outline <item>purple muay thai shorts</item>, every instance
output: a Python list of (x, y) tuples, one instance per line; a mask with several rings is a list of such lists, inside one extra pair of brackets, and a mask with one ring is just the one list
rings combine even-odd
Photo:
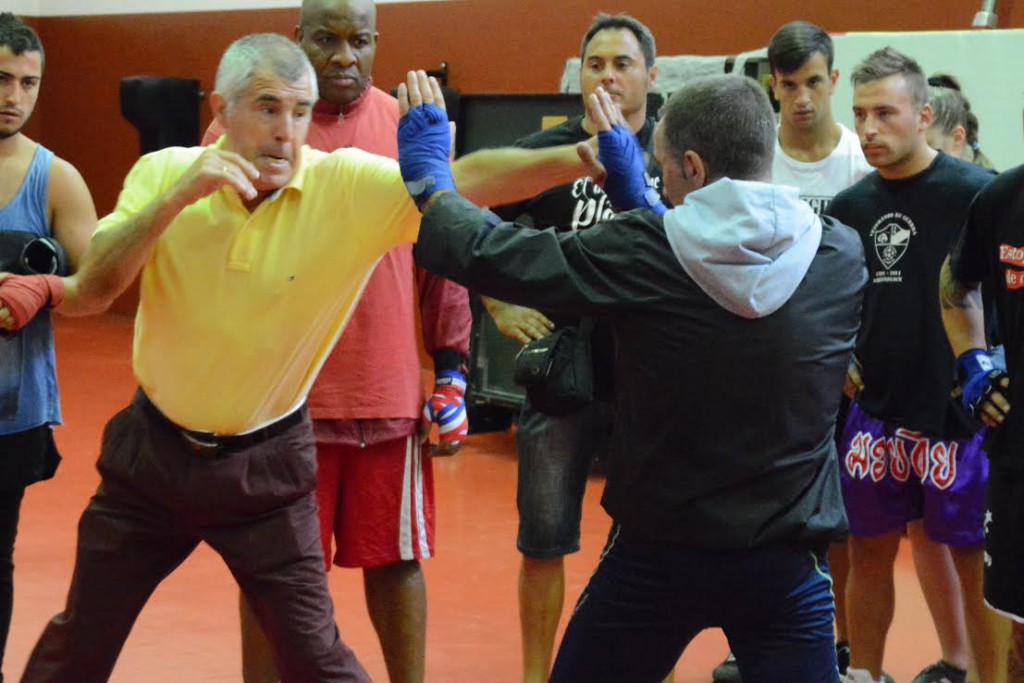
[(985, 508), (985, 491), (989, 466), (987, 457), (982, 449), (983, 429), (968, 440), (941, 440), (888, 424), (867, 414), (853, 401), (844, 430), (839, 451), (841, 484), (852, 536), (872, 537), (902, 529), (908, 522), (922, 520), (927, 534), (933, 541), (964, 548), (980, 545), (984, 542), (983, 524)]

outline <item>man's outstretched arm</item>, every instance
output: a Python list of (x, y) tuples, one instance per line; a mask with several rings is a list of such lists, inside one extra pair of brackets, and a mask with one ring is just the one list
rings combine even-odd
[(252, 182), (258, 177), (258, 172), (252, 164), (236, 154), (211, 148), (204, 151), (170, 189), (135, 210), (123, 207), (132, 179), (130, 174), (115, 213), (124, 211), (125, 219), (94, 234), (78, 271), (65, 279), (52, 276), (6, 276), (0, 283), (0, 329), (19, 330), (43, 307), (50, 306), (62, 314), (75, 316), (99, 313), (107, 309), (114, 299), (124, 291), (139, 273), (165, 229), (185, 207), (228, 184), (246, 199), (253, 199), (257, 194)]
[[(410, 192), (421, 207), (433, 192), (458, 189), (459, 193), (477, 204), (487, 206), (509, 203), (529, 198), (547, 189), (570, 182), (582, 176), (603, 177), (603, 168), (593, 158), (581, 158), (574, 144), (540, 149), (526, 149), (509, 147), (479, 150), (457, 160), (448, 167), (447, 155), (442, 164), (438, 159), (424, 167), (424, 175), (412, 180), (426, 183), (421, 189), (410, 185)], [(443, 97), (437, 80), (420, 71), (408, 73), (407, 81), (397, 87), (401, 120), (399, 132), (399, 141), (436, 137), (437, 148), (450, 149), (450, 134)], [(400, 161), (407, 166), (426, 159), (410, 158), (410, 149), (406, 146), (405, 159), (400, 146)], [(450, 178), (444, 186), (437, 185), (441, 176)]]

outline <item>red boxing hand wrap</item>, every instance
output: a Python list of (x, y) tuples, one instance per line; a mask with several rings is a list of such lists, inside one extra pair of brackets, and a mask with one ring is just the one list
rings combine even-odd
[(53, 275), (32, 275), (28, 276), (10, 275), (0, 282), (0, 308), (6, 308), (10, 313), (14, 321), (13, 330), (22, 329), (43, 307), (57, 307), (64, 299), (64, 284), (60, 277)]

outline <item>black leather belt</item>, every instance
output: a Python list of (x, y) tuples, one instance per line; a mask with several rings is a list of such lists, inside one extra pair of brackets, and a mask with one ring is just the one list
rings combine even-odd
[(166, 416), (148, 399), (143, 392), (139, 391), (140, 400), (150, 413), (180, 435), (187, 451), (194, 456), (205, 459), (212, 459), (225, 457), (235, 452), (257, 445), (281, 434), (304, 421), (308, 413), (305, 405), (273, 423), (248, 433), (236, 435), (221, 435), (210, 432), (186, 429), (175, 423)]

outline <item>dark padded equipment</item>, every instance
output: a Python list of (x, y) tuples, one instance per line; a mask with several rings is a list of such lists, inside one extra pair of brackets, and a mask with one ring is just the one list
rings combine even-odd
[(199, 115), (199, 104), (203, 96), (200, 90), (200, 82), (195, 79), (188, 79), (148, 76), (134, 76), (121, 79), (120, 98), (122, 115), (139, 131), (141, 155), (172, 146), (182, 146), (189, 147), (198, 145), (200, 138)]
[(33, 233), (25, 231), (1, 230), (0, 235), (0, 272), (8, 272), (20, 275), (49, 274), (64, 276), (69, 273), (69, 264), (65, 249), (52, 237), (40, 237)]

